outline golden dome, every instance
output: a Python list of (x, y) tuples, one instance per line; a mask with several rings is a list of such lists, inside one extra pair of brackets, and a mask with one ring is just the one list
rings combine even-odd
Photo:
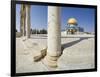
[(77, 20), (74, 18), (69, 18), (67, 22), (69, 24), (77, 24)]

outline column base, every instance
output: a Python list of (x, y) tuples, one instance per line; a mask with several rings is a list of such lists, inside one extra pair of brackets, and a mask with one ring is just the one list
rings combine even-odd
[(59, 66), (57, 64), (58, 56), (52, 56), (46, 55), (46, 56), (43, 61), (44, 64), (52, 68), (57, 68)]

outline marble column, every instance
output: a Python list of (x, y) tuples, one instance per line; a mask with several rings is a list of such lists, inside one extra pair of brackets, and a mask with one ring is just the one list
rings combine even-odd
[(61, 29), (60, 25), (61, 27), (60, 22), (60, 7), (54, 6), (48, 6), (48, 41), (46, 42), (48, 42), (47, 46), (48, 44), (47, 53), (47, 54), (44, 60), (44, 63), (49, 66), (52, 67), (57, 67), (57, 62), (58, 58), (61, 54)]
[(30, 24), (31, 26), (30, 21), (30, 5), (25, 5), (26, 9), (26, 38), (30, 38)]

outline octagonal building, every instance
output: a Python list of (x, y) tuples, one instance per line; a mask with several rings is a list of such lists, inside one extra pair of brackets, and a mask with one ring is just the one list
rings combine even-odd
[(78, 26), (78, 23), (76, 19), (74, 18), (69, 18), (67, 22), (66, 33), (69, 34), (78, 34), (84, 32), (84, 29)]

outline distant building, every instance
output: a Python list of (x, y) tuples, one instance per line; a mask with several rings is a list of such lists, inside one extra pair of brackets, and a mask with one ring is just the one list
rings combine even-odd
[(77, 20), (74, 18), (70, 18), (69, 20), (68, 18), (66, 30), (66, 34), (79, 34), (84, 32), (84, 29), (83, 28), (78, 26)]

